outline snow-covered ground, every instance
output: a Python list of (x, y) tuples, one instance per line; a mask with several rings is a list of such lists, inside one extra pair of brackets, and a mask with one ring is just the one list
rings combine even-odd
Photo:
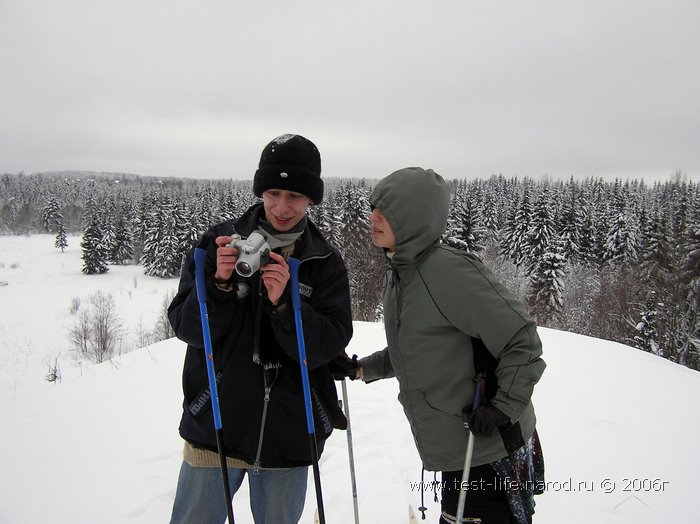
[[(177, 281), (146, 277), (139, 266), (112, 267), (107, 275), (83, 276), (78, 238), (73, 237), (65, 254), (55, 249), (51, 235), (0, 238), (0, 284), (0, 326), (0, 389), (4, 410), (0, 423), (3, 449), (0, 482), (0, 523), (7, 524), (50, 522), (58, 524), (167, 523), (179, 471), (182, 443), (177, 433), (181, 404), (180, 375), (185, 346), (175, 339), (153, 344), (96, 366), (70, 353), (68, 335), (77, 315), (70, 310), (76, 296), (83, 308), (96, 290), (114, 295), (117, 312), (128, 331), (125, 346), (136, 347), (139, 330), (151, 329), (161, 310), (164, 297), (177, 287)], [(539, 431), (545, 454), (548, 491), (537, 498), (536, 524), (700, 522), (694, 503), (700, 460), (697, 448), (700, 420), (697, 415), (700, 374), (621, 344), (540, 328), (548, 368), (535, 392)], [(348, 381), (361, 523), (407, 523), (407, 505), (420, 506), (420, 493), (411, 486), (421, 480), (421, 466), (397, 397), (397, 384), (391, 379), (367, 385)], [(346, 434), (336, 431), (327, 445), (320, 466), (328, 524), (350, 524), (353, 518)], [(347, 352), (362, 356), (384, 346), (382, 324), (355, 323), (356, 333)], [(237, 524), (252, 524), (246, 487), (233, 498)], [(303, 522), (311, 524), (316, 504), (311, 473)], [(437, 523), (440, 505), (426, 492), (427, 522)], [(44, 380), (49, 366), (57, 357), (63, 381), (56, 384)]]

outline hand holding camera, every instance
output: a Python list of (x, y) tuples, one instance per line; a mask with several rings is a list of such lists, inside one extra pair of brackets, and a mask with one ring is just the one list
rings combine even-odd
[(215, 241), (218, 247), (217, 252), (217, 267), (215, 278), (222, 281), (230, 279), (234, 269), (240, 276), (249, 277), (270, 261), (269, 254), (270, 248), (262, 234), (255, 232), (245, 239), (238, 235), (217, 237)]
[(216, 238), (217, 250), (217, 267), (214, 278), (219, 281), (228, 281), (231, 277), (234, 270), (242, 277), (249, 277), (259, 270), (268, 293), (268, 298), (273, 305), (278, 305), (279, 300), (283, 293), (290, 276), (288, 266), (283, 257), (271, 251), (264, 235), (257, 231), (252, 233), (244, 240), (239, 235), (229, 236), (221, 236)]
[(217, 245), (216, 264), (216, 271), (214, 277), (217, 281), (223, 282), (228, 281), (231, 277), (235, 268), (238, 258), (238, 249), (230, 244), (234, 241), (234, 237), (228, 236), (220, 236), (215, 239)]
[(273, 252), (268, 252), (269, 262), (260, 268), (263, 282), (266, 287), (269, 301), (275, 306), (279, 305), (279, 301), (283, 294), (290, 277), (289, 267), (283, 256)]
[(238, 256), (235, 266), (236, 272), (241, 276), (248, 277), (260, 269), (260, 267), (268, 263), (269, 259), (270, 247), (266, 240), (265, 236), (256, 231), (252, 233), (244, 240), (236, 234), (228, 245), (228, 247), (236, 247)]

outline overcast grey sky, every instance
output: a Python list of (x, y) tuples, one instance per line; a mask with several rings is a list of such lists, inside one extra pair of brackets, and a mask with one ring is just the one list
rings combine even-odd
[(692, 180), (700, 180), (700, 2), (696, 0), (586, 0), (564, 1), (518, 0), (299, 0), (295, 1), (175, 0), (0, 0), (0, 173), (76, 170), (114, 171), (159, 176), (215, 178), (252, 178), (262, 147), (275, 136), (292, 131), (315, 141), (321, 152), (324, 176), (379, 178), (398, 168), (415, 165), (432, 168), (448, 178), (505, 176), (594, 176), (666, 180), (679, 168)]

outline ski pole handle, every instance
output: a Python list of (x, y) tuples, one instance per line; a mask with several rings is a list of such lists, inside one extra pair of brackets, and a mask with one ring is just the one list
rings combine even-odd
[(299, 288), (299, 281), (298, 272), (300, 261), (295, 258), (291, 257), (287, 260), (289, 267), (290, 271), (291, 287), (291, 292), (292, 306), (294, 310), (301, 310), (301, 298)]
[(195, 284), (198, 302), (202, 303), (202, 302), (206, 303), (206, 293), (204, 273), (205, 263), (207, 252), (203, 249), (198, 247), (194, 249), (195, 272)]
[(480, 403), (480, 395), (481, 391), (480, 382), (481, 381), (477, 380), (475, 390), (472, 406), (472, 411), (474, 411), (479, 407)]

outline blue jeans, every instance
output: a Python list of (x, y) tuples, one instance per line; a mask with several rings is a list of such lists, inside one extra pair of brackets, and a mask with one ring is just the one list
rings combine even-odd
[[(255, 524), (297, 524), (301, 516), (305, 500), (308, 472), (308, 467), (266, 470), (255, 473), (251, 470), (232, 468), (227, 468), (231, 495), (236, 494), (247, 472), (250, 492), (250, 505)], [(170, 524), (223, 524), (227, 517), (227, 507), (225, 501), (221, 469), (215, 468), (193, 467), (183, 461), (180, 472)], [(237, 509), (234, 504), (234, 516)]]

